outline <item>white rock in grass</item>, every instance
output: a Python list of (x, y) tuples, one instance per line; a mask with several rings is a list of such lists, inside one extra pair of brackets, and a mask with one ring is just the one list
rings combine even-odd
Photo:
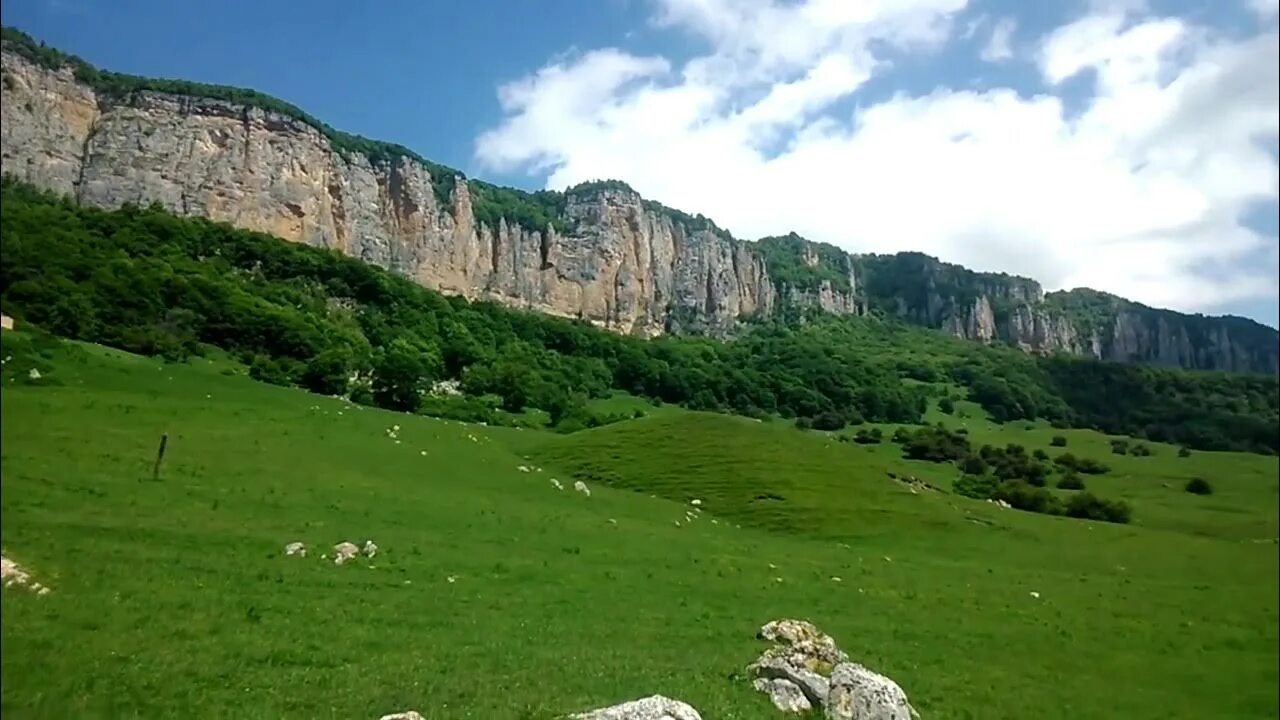
[(403, 712), (390, 714), (382, 716), (379, 720), (425, 720), (421, 714), (412, 710)]
[(702, 504), (702, 500), (700, 499), (695, 498), (690, 501), (690, 504), (695, 506), (699, 506)]
[(825, 710), (829, 720), (918, 720), (919, 715), (910, 704), (904, 691), (891, 679), (855, 663), (841, 663), (832, 672)]
[(575, 481), (574, 488), (576, 491), (581, 493), (589, 497), (591, 493), (588, 487), (583, 481), (579, 480), (580, 481)]
[(809, 700), (796, 684), (781, 678), (770, 679), (758, 678), (753, 683), (753, 688), (767, 694), (776, 708), (784, 712), (797, 713), (809, 712), (813, 707)]
[(367, 540), (362, 549), (363, 554), (372, 559), (378, 552), (378, 546), (371, 540)]
[(563, 490), (563, 486), (559, 480), (555, 478), (550, 478), (550, 484), (558, 490)]
[(659, 695), (648, 697), (571, 716), (575, 720), (702, 720), (701, 716), (691, 705)]
[(306, 557), (306, 548), (303, 542), (290, 542), (284, 548), (284, 554), (287, 556), (296, 556)]

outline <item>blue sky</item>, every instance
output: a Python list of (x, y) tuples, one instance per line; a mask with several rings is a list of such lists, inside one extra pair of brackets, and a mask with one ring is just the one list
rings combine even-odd
[(1087, 285), (1176, 310), (1240, 314), (1277, 325), (1276, 0), (1160, 1), (1123, 0), (671, 0), (384, 2), (375, 5), (319, 0), (307, 3), (66, 0), (6, 0), (2, 21), (107, 69), (255, 88), (292, 102), (336, 127), (407, 146), (474, 176), (530, 189), (619, 176), (653, 199), (712, 217), (744, 238), (793, 231), (856, 251), (920, 250), (978, 269), (1030, 275), (1052, 289)]

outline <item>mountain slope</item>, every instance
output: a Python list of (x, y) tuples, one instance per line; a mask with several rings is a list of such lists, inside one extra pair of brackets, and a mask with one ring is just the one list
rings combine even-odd
[(565, 192), (530, 193), (474, 181), (401, 147), (340, 132), (287, 103), (253, 91), (105, 72), (5, 28), (3, 47), (3, 110), (0, 149), (5, 173), (98, 207), (157, 202), (173, 212), (210, 217), (298, 242), (330, 248), (387, 268), (436, 290), (589, 321), (599, 326), (644, 336), (689, 331), (726, 335), (745, 317), (814, 308), (846, 315), (878, 310), (979, 342), (1002, 340), (1032, 352), (1060, 351), (1108, 360), (1146, 362), (1176, 367), (1276, 373), (1280, 365), (1277, 331), (1240, 318), (1207, 318), (1151, 309), (1118, 300), (1117, 310), (1102, 317), (1073, 302), (1052, 302), (1032, 279), (973, 272), (914, 252), (889, 256), (855, 255), (795, 236), (742, 243), (701, 215), (695, 217), (644, 199), (620, 181), (586, 183)]

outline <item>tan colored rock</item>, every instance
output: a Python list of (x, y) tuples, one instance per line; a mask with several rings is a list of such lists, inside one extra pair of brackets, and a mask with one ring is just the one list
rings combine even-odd
[(905, 693), (894, 681), (856, 663), (843, 663), (835, 668), (830, 679), (831, 685), (825, 708), (825, 717), (831, 720), (919, 720), (919, 715), (909, 703)]

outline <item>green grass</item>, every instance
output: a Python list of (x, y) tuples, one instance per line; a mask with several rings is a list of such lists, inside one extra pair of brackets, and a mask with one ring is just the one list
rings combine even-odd
[[(752, 636), (759, 624), (782, 615), (809, 618), (831, 633), (853, 657), (897, 679), (925, 718), (1276, 717), (1278, 546), (1253, 540), (1277, 536), (1275, 459), (1228, 453), (1181, 458), (1162, 445), (1153, 458), (1118, 458), (1100, 434), (966, 420), (974, 440), (1047, 447), (1052, 434), (1068, 435), (1068, 450), (1113, 464), (1113, 474), (1086, 478), (1092, 490), (1134, 502), (1134, 525), (1118, 526), (1022, 513), (944, 493), (912, 494), (885, 473), (911, 474), (948, 488), (953, 467), (901, 461), (895, 445), (855, 446), (772, 422), (663, 409), (645, 417), (566, 436), (405, 416), (252, 382), (220, 362), (170, 365), (93, 346), (68, 345), (38, 354), (27, 336), (5, 332), (1, 428), (0, 544), (53, 593), (4, 589), (0, 710), (15, 717), (369, 717), (413, 707), (429, 718), (543, 718), (654, 693), (683, 698), (709, 718), (777, 717), (740, 674), (762, 647)], [(367, 538), (383, 548), (376, 560), (337, 568), (318, 556), (336, 542)], [(590, 477), (592, 497), (552, 489), (548, 478)], [(166, 430), (171, 440), (160, 482), (149, 479), (156, 443)], [(1215, 495), (1192, 497), (1177, 479), (1197, 474), (1211, 478)], [(312, 554), (301, 560), (280, 555), (289, 540), (307, 541)], [(687, 521), (688, 499), (703, 499), (703, 517)], [(22, 379), (36, 361), (45, 377), (35, 385)], [(399, 445), (385, 431), (400, 424)]]

